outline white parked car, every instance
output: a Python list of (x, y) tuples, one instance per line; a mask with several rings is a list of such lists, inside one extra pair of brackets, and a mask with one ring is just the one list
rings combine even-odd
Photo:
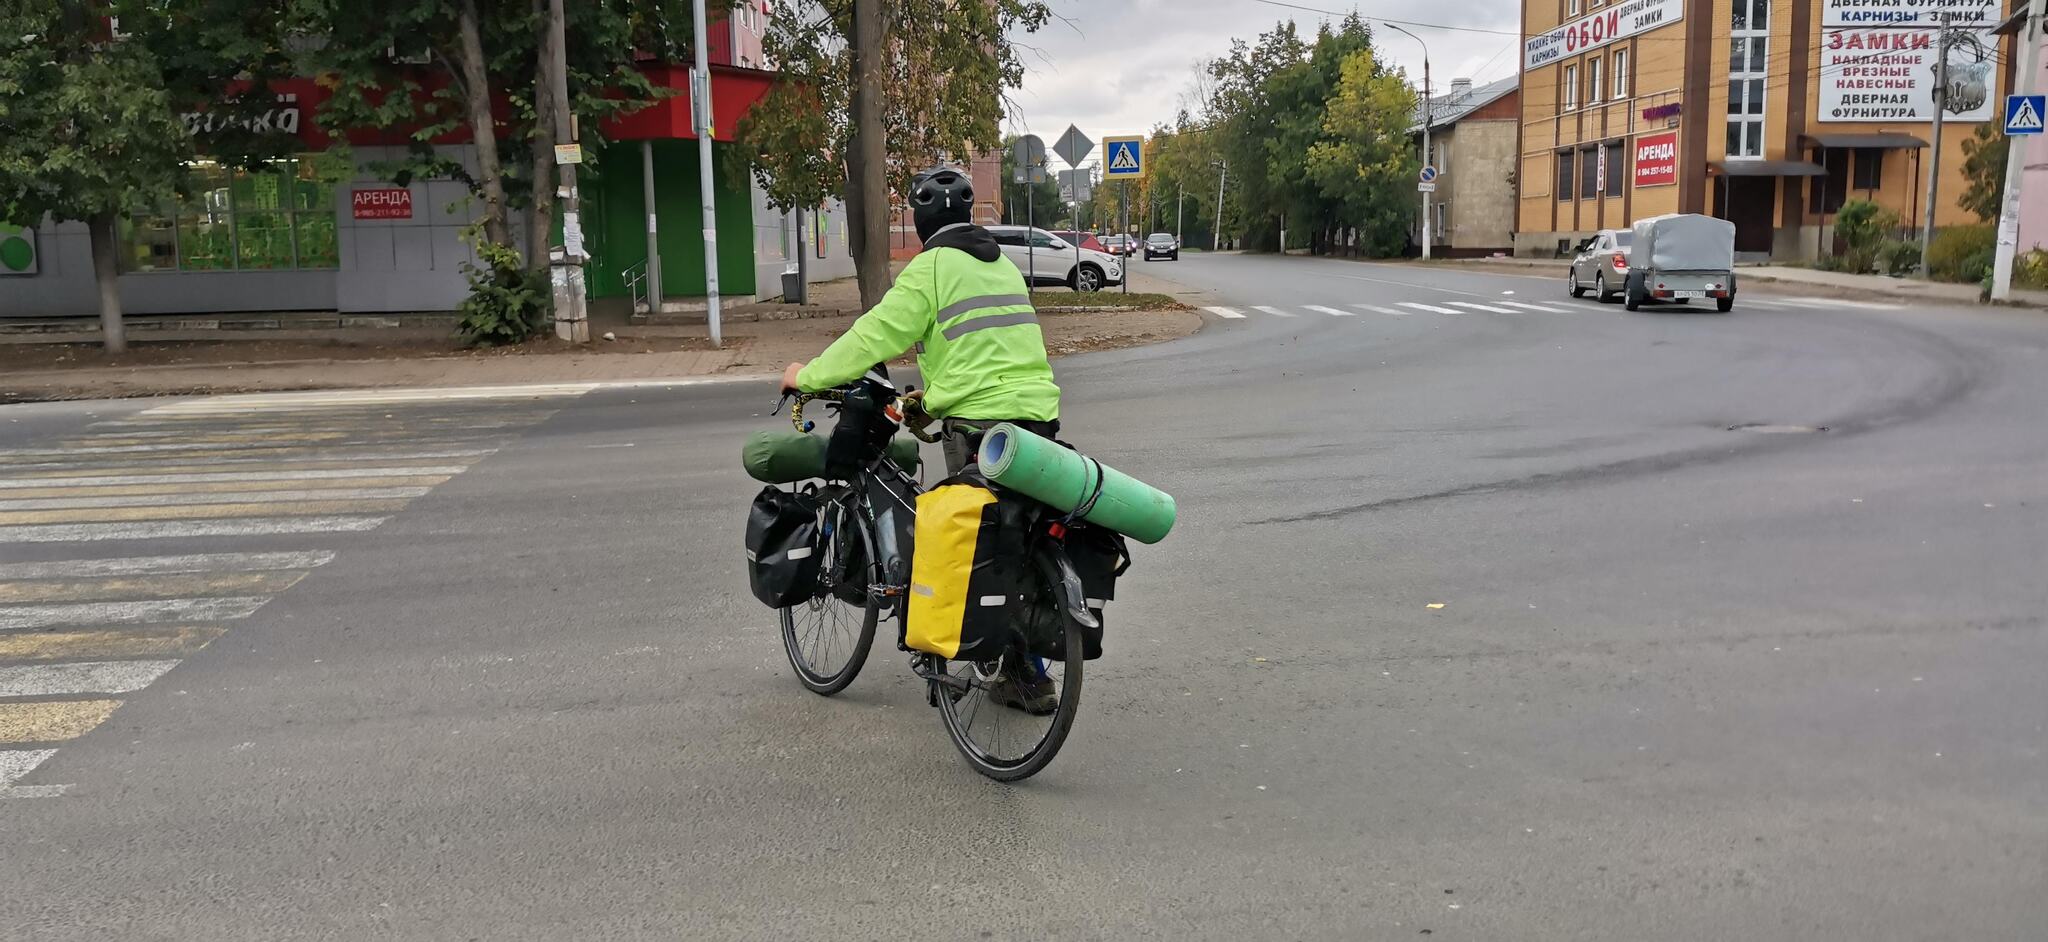
[(1109, 254), (1075, 246), (1042, 229), (1010, 225), (996, 225), (987, 227), (999, 244), (1004, 255), (1015, 264), (1031, 286), (1064, 285), (1080, 291), (1094, 291), (1121, 284), (1124, 278), (1123, 261)]

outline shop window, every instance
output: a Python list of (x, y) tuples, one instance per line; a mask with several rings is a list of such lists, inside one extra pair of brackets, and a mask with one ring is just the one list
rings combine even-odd
[(1620, 141), (1613, 141), (1606, 144), (1606, 181), (1605, 196), (1616, 199), (1623, 195), (1623, 182), (1628, 175), (1625, 154), (1626, 150)]
[(1854, 153), (1854, 188), (1861, 190), (1874, 190), (1881, 187), (1884, 150), (1877, 148), (1857, 148)]
[(196, 271), (330, 269), (339, 268), (335, 197), (338, 184), (351, 174), (346, 159), (312, 156), (276, 161), (256, 171), (233, 171), (205, 161), (191, 169), (191, 191), (184, 199), (135, 214), (124, 227), (124, 266), (127, 271)]
[(1581, 198), (1586, 199), (1596, 198), (1600, 192), (1598, 174), (1598, 148), (1589, 147), (1582, 149), (1579, 153), (1580, 169), (1578, 190)]
[(1558, 201), (1568, 201), (1574, 199), (1573, 152), (1568, 150), (1555, 153), (1556, 173), (1556, 190)]

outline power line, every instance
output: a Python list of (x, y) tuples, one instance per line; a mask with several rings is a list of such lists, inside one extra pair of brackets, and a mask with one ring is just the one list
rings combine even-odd
[(1476, 33), (1520, 38), (1522, 34), (1517, 31), (1507, 31), (1470, 27), (1444, 25), (1406, 20), (1367, 16), (1360, 13), (1355, 9), (1346, 14), (1277, 0), (1253, 0), (1271, 6), (1297, 10), (1335, 17), (1356, 16), (1367, 22), (1377, 22), (1447, 31)]

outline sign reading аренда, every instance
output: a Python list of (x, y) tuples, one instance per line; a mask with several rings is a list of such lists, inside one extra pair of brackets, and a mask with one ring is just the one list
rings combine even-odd
[(1566, 23), (1525, 41), (1524, 71), (1532, 70), (1564, 58), (1682, 20), (1684, 13), (1684, 0), (1628, 0), (1600, 11)]

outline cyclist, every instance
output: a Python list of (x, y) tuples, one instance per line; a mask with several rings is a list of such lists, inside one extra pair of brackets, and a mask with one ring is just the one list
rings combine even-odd
[[(924, 248), (908, 264), (883, 299), (809, 364), (789, 363), (780, 382), (783, 391), (816, 392), (851, 382), (880, 364), (914, 349), (925, 385), (923, 408), (943, 421), (943, 446), (949, 476), (972, 462), (985, 429), (1007, 421), (1049, 438), (1059, 434), (1059, 392), (1022, 273), (1002, 253), (992, 233), (972, 222), (973, 192), (970, 179), (957, 169), (940, 166), (917, 175), (910, 190), (913, 218)], [(991, 698), (1029, 712), (1051, 712), (1058, 702), (1050, 680), (1021, 681), (1008, 669)]]

